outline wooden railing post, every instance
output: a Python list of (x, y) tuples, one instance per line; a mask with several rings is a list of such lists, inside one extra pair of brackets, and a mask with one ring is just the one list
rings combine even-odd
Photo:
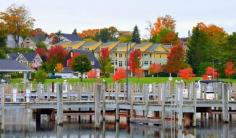
[(227, 88), (228, 90), (227, 84), (223, 83), (222, 84), (222, 113), (223, 121), (226, 123), (230, 122), (229, 121), (229, 112), (228, 103), (228, 99)]
[(62, 84), (56, 84), (57, 99), (57, 124), (59, 125), (63, 125), (63, 103), (62, 88)]
[(5, 129), (5, 95), (4, 88), (4, 84), (0, 84), (0, 88), (1, 98), (1, 131), (4, 131)]
[(119, 85), (116, 81), (115, 83), (115, 97), (116, 111), (115, 118), (116, 122), (119, 122), (120, 121), (119, 114)]
[(101, 95), (102, 85), (101, 84), (97, 84), (97, 91), (95, 93), (95, 110), (94, 108), (95, 112), (95, 127), (98, 128), (100, 127), (101, 117), (101, 106), (100, 108)]

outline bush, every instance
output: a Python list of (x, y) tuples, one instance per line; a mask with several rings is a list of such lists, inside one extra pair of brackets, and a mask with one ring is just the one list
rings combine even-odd
[(38, 70), (35, 74), (35, 77), (34, 75), (36, 82), (40, 83), (44, 83), (47, 77), (47, 73), (42, 70)]

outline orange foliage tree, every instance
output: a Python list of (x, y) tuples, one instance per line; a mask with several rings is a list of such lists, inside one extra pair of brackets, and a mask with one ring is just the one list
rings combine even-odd
[(47, 50), (44, 48), (36, 48), (36, 53), (39, 54), (40, 57), (42, 58), (46, 58), (47, 56)]
[(93, 69), (88, 72), (87, 73), (88, 78), (96, 78), (96, 74), (97, 74), (95, 69)]
[(163, 17), (158, 17), (156, 22), (154, 24), (152, 28), (151, 29), (151, 33), (152, 37), (156, 36), (160, 33), (161, 29), (165, 28), (170, 30), (173, 31), (175, 30), (175, 21), (170, 15), (166, 15)]
[(84, 30), (80, 33), (79, 34), (80, 37), (84, 39), (85, 38), (90, 38), (94, 39), (96, 35), (99, 31), (99, 29), (86, 29), (88, 30)]
[(193, 74), (193, 72), (192, 68), (186, 68), (184, 69), (179, 70), (179, 71), (178, 75), (183, 79), (187, 80), (191, 80), (193, 76), (194, 78), (195, 74)]
[(144, 70), (140, 68), (136, 68), (135, 71), (134, 75), (136, 76), (134, 77), (143, 77), (144, 75)]
[(56, 72), (62, 72), (64, 69), (63, 65), (61, 63), (57, 63), (55, 67)]
[(125, 78), (126, 78), (126, 70), (123, 68), (117, 68), (113, 76), (113, 81), (119, 81)]
[(136, 49), (132, 51), (131, 52), (129, 56), (128, 63), (128, 64), (130, 68), (131, 72), (135, 74), (135, 70), (139, 68), (140, 68), (141, 53), (140, 49)]
[(225, 75), (229, 77), (230, 77), (235, 73), (234, 64), (232, 61), (228, 61), (226, 64), (226, 66), (224, 70)]
[(210, 67), (207, 67), (204, 75), (202, 76), (203, 80), (208, 80), (208, 76), (211, 76), (212, 78), (213, 79), (219, 76), (219, 74), (215, 68), (208, 66)]
[(57, 63), (63, 63), (65, 57), (67, 56), (68, 52), (62, 47), (58, 45), (59, 46), (55, 46), (49, 49), (48, 51), (48, 55), (47, 56), (49, 57), (47, 57), (49, 61), (52, 60)]
[(153, 75), (159, 73), (160, 72), (162, 67), (161, 68), (161, 64), (153, 63), (155, 64), (151, 64), (149, 68), (149, 73)]
[(67, 66), (70, 67), (71, 67), (74, 60), (74, 59), (80, 55), (79, 53), (71, 53), (71, 59), (70, 57), (67, 61)]

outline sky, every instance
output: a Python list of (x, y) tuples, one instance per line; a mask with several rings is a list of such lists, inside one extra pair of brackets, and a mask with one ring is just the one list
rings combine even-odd
[(24, 5), (30, 12), (31, 16), (36, 19), (34, 27), (37, 28), (41, 28), (49, 33), (56, 32), (60, 30), (64, 33), (71, 33), (76, 28), (78, 33), (79, 32), (86, 29), (99, 28), (114, 26), (119, 30), (124, 31), (132, 31), (136, 24), (139, 28), (142, 38), (147, 38), (149, 34), (146, 28), (148, 27), (148, 22), (154, 23), (159, 16), (171, 15), (176, 21), (176, 30), (181, 38), (188, 36), (188, 31), (192, 29), (198, 22), (203, 22), (207, 24), (214, 24), (224, 28), (226, 32), (231, 33), (236, 31), (236, 16), (235, 12), (236, 0), (36, 0), (0, 0), (0, 11), (3, 11), (12, 4), (20, 6)]

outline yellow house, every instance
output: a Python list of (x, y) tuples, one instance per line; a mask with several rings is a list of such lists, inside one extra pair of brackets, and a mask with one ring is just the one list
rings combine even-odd
[(111, 50), (110, 55), (114, 68), (121, 67), (125, 68), (127, 63), (127, 51), (130, 51), (135, 45), (135, 43), (118, 43), (116, 47)]
[[(108, 43), (103, 43), (96, 48), (94, 52), (96, 58), (99, 58), (101, 50), (101, 49), (106, 48), (108, 48), (109, 52), (113, 50), (112, 49), (116, 47), (117, 46), (119, 42), (106, 42)], [(111, 53), (110, 54), (111, 56)]]
[(84, 44), (80, 46), (80, 49), (84, 50), (88, 50), (92, 52), (96, 50), (96, 48), (97, 48), (103, 43), (101, 42), (85, 42)]

